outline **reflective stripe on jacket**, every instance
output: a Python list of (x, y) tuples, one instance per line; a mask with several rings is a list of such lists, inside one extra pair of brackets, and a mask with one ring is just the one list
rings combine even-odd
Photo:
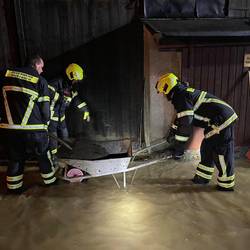
[(219, 134), (221, 130), (233, 123), (237, 119), (237, 115), (233, 109), (230, 105), (209, 93), (191, 88), (188, 88), (181, 84), (175, 87), (173, 91), (174, 91), (172, 102), (177, 112), (176, 117), (174, 124), (175, 128), (175, 138), (177, 141), (186, 142), (189, 138), (192, 132), (192, 126), (201, 127), (205, 129), (204, 133), (206, 139), (216, 134)]
[(65, 119), (65, 111), (67, 106), (71, 105), (75, 108), (76, 108), (81, 112), (89, 111), (88, 110), (87, 103), (82, 100), (78, 93), (75, 86), (69, 86), (69, 84), (62, 78), (56, 78), (58, 79), (51, 80), (49, 83), (49, 87), (51, 102), (51, 120), (63, 122)]
[(30, 67), (25, 67), (23, 68), (9, 69), (1, 73), (0, 82), (0, 91), (1, 112), (2, 116), (1, 119), (0, 128), (8, 129), (23, 130), (46, 130), (49, 119), (50, 114), (49, 105), (50, 100), (49, 95), (47, 81), (37, 73), (37, 71)]

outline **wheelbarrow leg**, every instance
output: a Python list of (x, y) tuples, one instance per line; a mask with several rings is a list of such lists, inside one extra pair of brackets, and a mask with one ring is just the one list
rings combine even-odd
[(131, 184), (132, 185), (135, 178), (136, 172), (137, 174), (137, 170), (136, 168), (132, 177), (130, 185)]
[(112, 174), (113, 179), (114, 177), (115, 182), (119, 189), (120, 189), (120, 186), (114, 174)]
[(126, 172), (123, 172), (123, 187), (126, 188)]

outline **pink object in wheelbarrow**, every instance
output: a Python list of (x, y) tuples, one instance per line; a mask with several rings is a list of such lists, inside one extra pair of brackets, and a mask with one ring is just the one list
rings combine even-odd
[(73, 168), (69, 170), (68, 171), (66, 175), (68, 178), (80, 177), (84, 175), (82, 171), (80, 169), (76, 168)]
[(66, 177), (68, 181), (76, 183), (74, 182), (82, 182), (85, 175), (85, 173), (81, 170), (77, 168), (72, 168), (66, 172), (66, 176), (64, 177)]

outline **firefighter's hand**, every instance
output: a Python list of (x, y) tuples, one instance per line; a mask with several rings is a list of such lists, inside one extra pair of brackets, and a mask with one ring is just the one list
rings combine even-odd
[(90, 120), (90, 113), (87, 111), (85, 111), (83, 115), (83, 120), (87, 122), (91, 121)]

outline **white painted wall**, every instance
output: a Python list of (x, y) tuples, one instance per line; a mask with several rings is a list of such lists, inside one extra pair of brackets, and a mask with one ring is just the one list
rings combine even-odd
[(161, 139), (165, 137), (174, 118), (175, 112), (172, 104), (167, 99), (163, 94), (157, 94), (155, 87), (158, 78), (163, 74), (167, 72), (173, 72), (178, 76), (180, 72), (181, 68), (181, 52), (172, 51), (159, 51), (156, 43), (153, 37), (149, 31), (144, 27), (144, 45), (145, 63), (144, 67), (145, 77), (145, 101), (144, 118), (146, 141), (147, 145), (151, 144), (154, 141)]

